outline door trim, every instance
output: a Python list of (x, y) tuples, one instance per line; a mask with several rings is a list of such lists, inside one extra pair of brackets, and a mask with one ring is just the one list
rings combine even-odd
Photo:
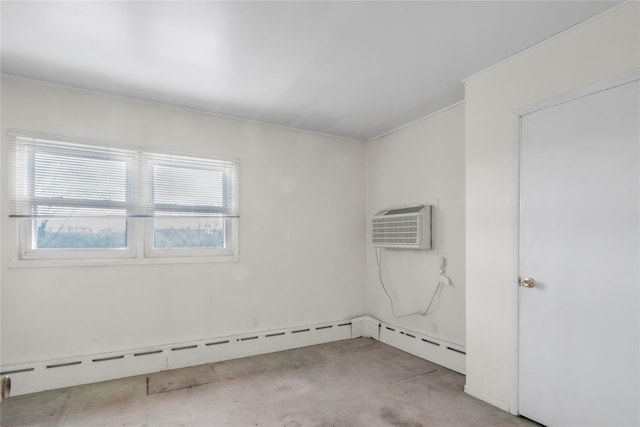
[(512, 111), (521, 118), (526, 115), (558, 105), (591, 95), (633, 82), (640, 79), (640, 69), (634, 69), (627, 72), (611, 78), (589, 85), (571, 90), (550, 98), (517, 108)]

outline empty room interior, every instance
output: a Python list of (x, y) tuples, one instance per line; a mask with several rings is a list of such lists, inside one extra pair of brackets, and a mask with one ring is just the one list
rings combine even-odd
[(1, 1), (0, 162), (0, 423), (4, 426), (591, 426), (639, 426), (640, 415), (640, 1)]

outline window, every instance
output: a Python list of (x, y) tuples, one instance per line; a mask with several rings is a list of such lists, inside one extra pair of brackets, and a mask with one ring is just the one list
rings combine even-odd
[(147, 154), (145, 158), (145, 172), (150, 182), (150, 190), (154, 216), (149, 226), (146, 256), (168, 256), (217, 254), (230, 255), (233, 251), (234, 222), (229, 219), (237, 216), (237, 192), (236, 163), (214, 159), (195, 158), (171, 155)]
[[(238, 161), (213, 158), (124, 150), (10, 133), (14, 140), (10, 154), (10, 216), (21, 220), (20, 255), (24, 259), (128, 257), (132, 258), (185, 256), (190, 257), (233, 256), (236, 252), (236, 222), (238, 217), (237, 188)], [(138, 242), (144, 242), (144, 248), (136, 248)]]

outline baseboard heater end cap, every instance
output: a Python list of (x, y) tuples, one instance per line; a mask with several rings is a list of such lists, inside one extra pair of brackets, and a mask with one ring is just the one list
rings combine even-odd
[(371, 338), (379, 340), (379, 320), (369, 315), (364, 315), (351, 319), (352, 327), (352, 338), (356, 338), (360, 337)]

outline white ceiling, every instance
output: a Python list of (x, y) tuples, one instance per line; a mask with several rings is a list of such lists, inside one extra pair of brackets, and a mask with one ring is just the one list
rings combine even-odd
[(609, 1), (469, 1), (235, 2), (121, 2), (23, 2), (1, 1), (1, 64), (3, 73), (184, 106), (220, 114), (329, 134), (368, 140), (464, 99), (462, 79), (620, 3)]

